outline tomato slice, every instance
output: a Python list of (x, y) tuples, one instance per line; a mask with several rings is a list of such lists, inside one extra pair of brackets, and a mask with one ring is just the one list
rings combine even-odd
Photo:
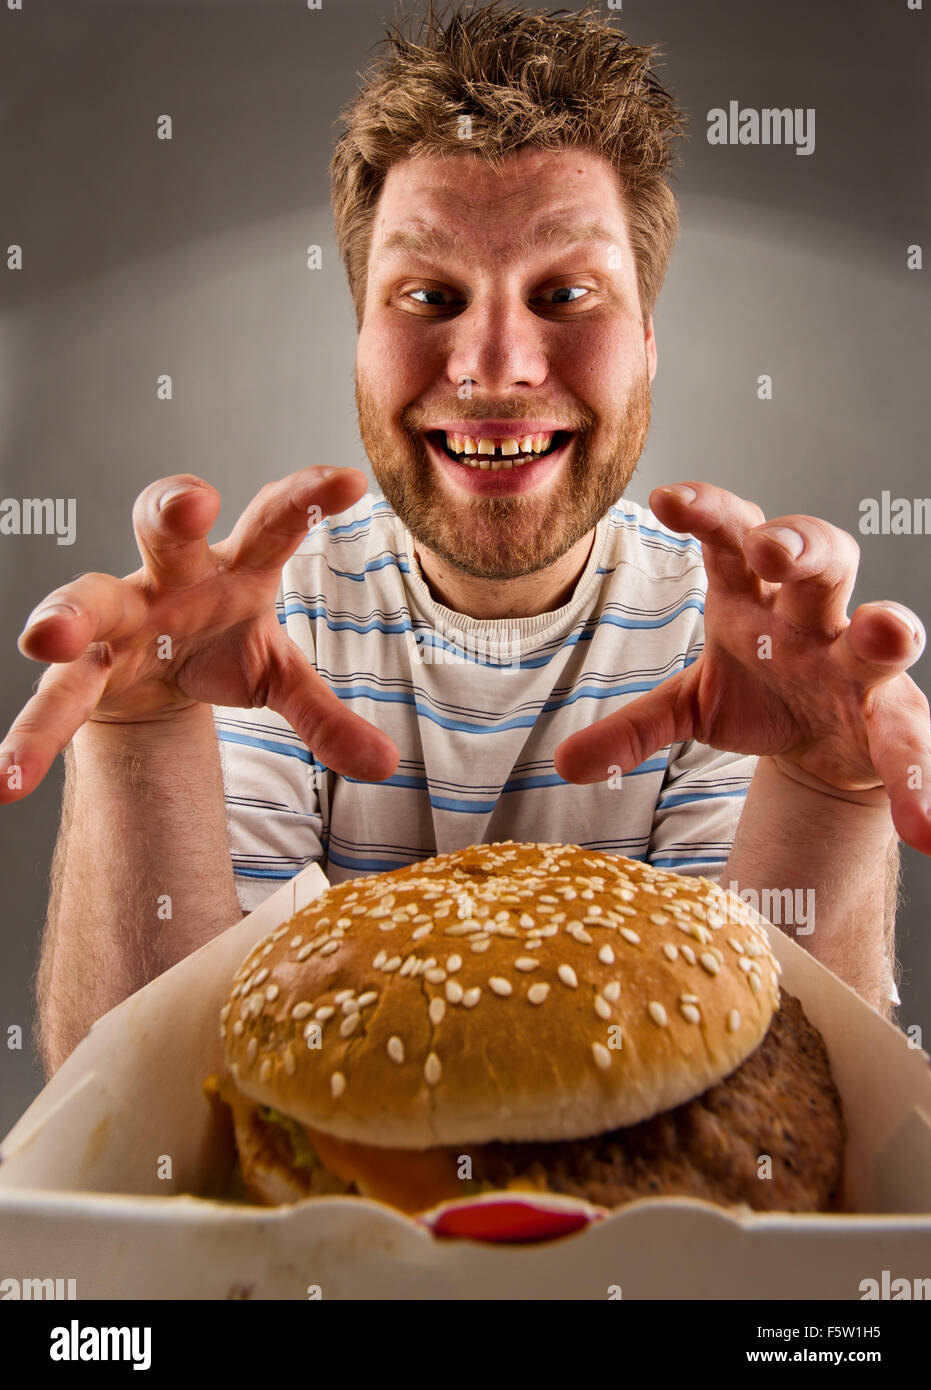
[(499, 1201), (470, 1204), (461, 1203), (445, 1208), (427, 1221), (435, 1235), (442, 1238), (465, 1239), (495, 1243), (529, 1243), (557, 1239), (574, 1233), (598, 1218), (598, 1212), (579, 1210), (570, 1211), (539, 1207), (523, 1200), (506, 1199)]

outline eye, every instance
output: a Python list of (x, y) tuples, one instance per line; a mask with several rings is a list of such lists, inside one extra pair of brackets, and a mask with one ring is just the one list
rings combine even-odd
[(587, 295), (592, 292), (587, 290), (584, 285), (561, 285), (559, 289), (554, 289), (553, 293), (557, 296), (563, 295), (572, 296), (565, 299), (559, 299), (559, 296), (552, 300), (552, 304), (570, 304), (575, 303), (579, 295)]
[[(421, 286), (408, 291), (405, 297), (422, 307), (441, 309), (453, 307), (455, 303), (455, 297), (448, 292), (434, 287), (425, 287)], [(418, 299), (417, 296), (424, 296)]]

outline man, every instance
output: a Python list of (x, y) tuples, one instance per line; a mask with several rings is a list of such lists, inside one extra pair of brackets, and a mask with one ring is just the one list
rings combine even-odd
[(218, 933), (312, 859), (335, 881), (471, 843), (505, 838), (578, 842), (756, 890), (813, 890), (818, 916), (806, 947), (880, 1009), (894, 997), (891, 935), (898, 836), (930, 854), (928, 703), (905, 674), (925, 642), (919, 620), (896, 603), (867, 603), (846, 617), (858, 559), (853, 539), (820, 519), (795, 514), (768, 523), (755, 505), (702, 481), (656, 489), (649, 512), (621, 499), (643, 447), (657, 358), (652, 313), (676, 231), (676, 205), (665, 176), (682, 119), (649, 69), (650, 56), (592, 13), (555, 18), (494, 7), (429, 19), (418, 39), (398, 35), (350, 108), (332, 166), (336, 227), (358, 313), (357, 398), (362, 438), (385, 500), (365, 496), (358, 470), (309, 468), (262, 489), (224, 542), (206, 545), (220, 497), (193, 474), (163, 479), (143, 491), (132, 514), (143, 567), (125, 579), (88, 573), (49, 596), (27, 623), (20, 650), (52, 665), (2, 745), (14, 769), (3, 799), (29, 794), (65, 747), (68, 782), (39, 978), (42, 1053), (53, 1071), (103, 1011)]

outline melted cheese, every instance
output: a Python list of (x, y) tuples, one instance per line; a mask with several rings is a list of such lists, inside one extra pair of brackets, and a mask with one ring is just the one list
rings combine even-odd
[(324, 1165), (344, 1181), (354, 1183), (362, 1193), (411, 1213), (426, 1210), (436, 1204), (463, 1195), (463, 1184), (457, 1176), (456, 1156), (449, 1148), (434, 1148), (422, 1151), (375, 1147), (342, 1140), (305, 1125), (307, 1136)]

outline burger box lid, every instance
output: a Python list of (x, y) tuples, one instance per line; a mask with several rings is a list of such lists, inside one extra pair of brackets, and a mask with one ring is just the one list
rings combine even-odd
[[(359, 1196), (320, 1198), (274, 1209), (220, 1200), (229, 1172), (229, 1146), (202, 1090), (203, 1078), (222, 1064), (218, 1016), (236, 970), (253, 946), (329, 886), (318, 866), (311, 866), (271, 895), (259, 908), (99, 1019), (0, 1145), (0, 1292), (5, 1278), (74, 1278), (77, 1298), (609, 1298), (861, 1298), (861, 1281), (872, 1279), (888, 1294), (892, 1280), (926, 1278), (931, 1255), (931, 1070), (928, 1056), (783, 932), (763, 921), (783, 970), (782, 984), (797, 997), (825, 1040), (849, 1131), (844, 1214), (760, 1213), (682, 1197), (650, 1197), (606, 1213), (570, 1198), (513, 1193), (449, 1205), (417, 1220)], [(506, 1200), (509, 1213), (576, 1228), (571, 1235), (520, 1244), (440, 1238), (435, 1231), (460, 1232)]]

